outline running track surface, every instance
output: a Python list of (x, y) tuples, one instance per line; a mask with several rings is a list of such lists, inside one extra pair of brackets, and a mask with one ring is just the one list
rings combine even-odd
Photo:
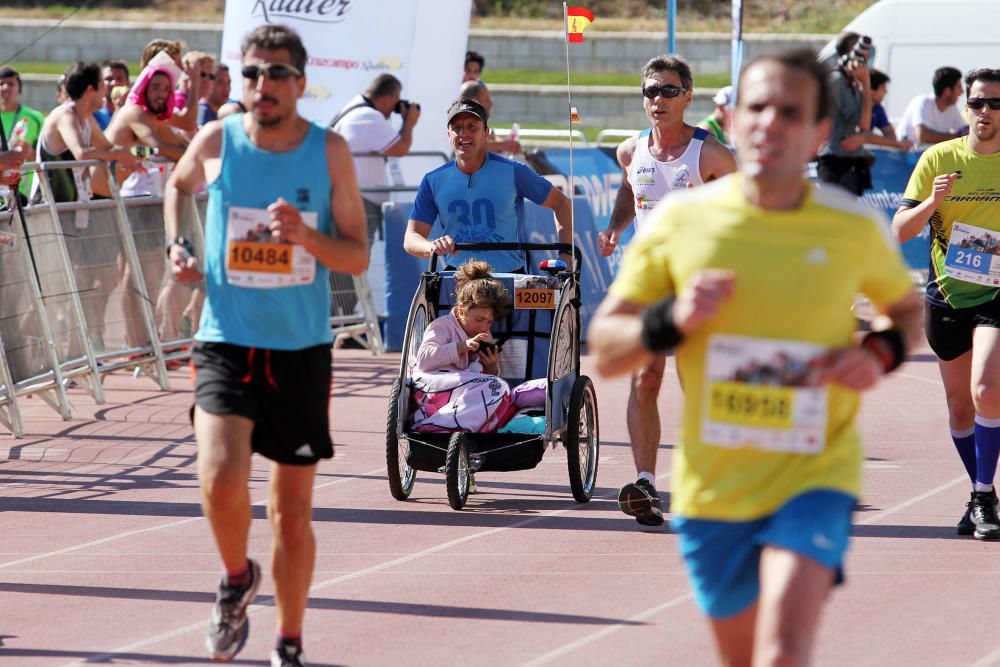
[[(478, 475), (479, 491), (459, 513), (447, 506), (442, 475), (420, 473), (410, 502), (397, 502), (389, 496), (384, 465), (386, 399), (399, 358), (342, 350), (335, 354), (335, 392), (331, 407), (337, 458), (321, 464), (316, 484), (314, 522), (319, 553), (304, 631), (309, 665), (415, 665), (466, 662), (478, 665), (601, 665), (709, 665), (715, 661), (709, 633), (690, 596), (674, 535), (667, 529), (644, 529), (616, 510), (618, 486), (634, 477), (624, 418), (627, 382), (597, 380), (602, 446), (596, 497), (582, 506), (570, 498), (564, 452), (551, 449), (536, 470)], [(174, 371), (171, 392), (160, 392), (151, 381), (118, 374), (107, 377), (108, 404), (97, 406), (78, 390), (71, 392), (77, 417), (64, 423), (37, 398), (23, 401), (28, 437), (0, 436), (0, 664), (11, 667), (89, 664), (206, 664), (202, 638), (220, 568), (199, 504), (192, 432), (186, 415), (192, 395), (186, 371)], [(865, 492), (857, 512), (845, 586), (835, 591), (822, 623), (814, 664), (825, 666), (1000, 666), (996, 612), (1000, 595), (1000, 545), (956, 536), (953, 528), (968, 498), (968, 486), (949, 437), (942, 390), (932, 356), (924, 349), (868, 396), (859, 422), (867, 447)], [(251, 612), (251, 639), (234, 664), (264, 665), (273, 640), (274, 611), (269, 580)], [(666, 418), (658, 470), (660, 490), (669, 490), (679, 388), (669, 364), (660, 407)], [(270, 532), (264, 516), (267, 465), (256, 456), (250, 491), (256, 505), (250, 549), (267, 567)]]

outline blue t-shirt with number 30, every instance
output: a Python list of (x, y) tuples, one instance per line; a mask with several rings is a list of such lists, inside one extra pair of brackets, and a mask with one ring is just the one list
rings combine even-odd
[[(431, 225), (439, 218), (445, 234), (451, 236), (456, 243), (492, 243), (525, 241), (524, 224), (524, 198), (541, 205), (548, 196), (553, 186), (527, 166), (488, 152), (483, 166), (471, 174), (461, 173), (454, 161), (426, 174), (420, 184), (411, 215), (411, 219)], [(460, 252), (448, 256), (448, 264), (455, 267), (472, 258), (488, 261), (495, 272), (509, 272), (527, 266), (523, 251)]]

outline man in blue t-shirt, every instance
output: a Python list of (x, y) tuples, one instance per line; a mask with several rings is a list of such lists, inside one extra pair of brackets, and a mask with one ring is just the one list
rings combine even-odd
[[(572, 244), (572, 206), (568, 197), (528, 167), (487, 151), (488, 113), (481, 104), (470, 98), (460, 98), (453, 103), (448, 112), (448, 137), (456, 156), (455, 160), (426, 174), (421, 181), (404, 239), (404, 249), (414, 256), (449, 255), (448, 266), (456, 267), (471, 257), (471, 252), (455, 252), (455, 243), (525, 242), (524, 223), (524, 198), (554, 211), (556, 229), (560, 243)], [(508, 272), (527, 270), (526, 259), (522, 251), (496, 251), (474, 252), (475, 257), (489, 262), (495, 272)], [(436, 219), (441, 219), (444, 234), (434, 239), (428, 238)], [(561, 253), (561, 258), (571, 265), (571, 253)]]

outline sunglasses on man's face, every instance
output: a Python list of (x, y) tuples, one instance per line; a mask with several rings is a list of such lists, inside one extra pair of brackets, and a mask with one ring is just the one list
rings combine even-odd
[(656, 98), (658, 96), (665, 98), (674, 98), (686, 90), (685, 88), (667, 84), (669, 85), (657, 86), (649, 86), (643, 87), (642, 92), (643, 96), (651, 100)]
[(290, 65), (279, 63), (264, 63), (244, 66), (241, 71), (242, 76), (246, 79), (256, 81), (262, 73), (269, 78), (275, 80), (283, 80), (293, 77), (301, 77), (302, 73), (296, 68)]
[(974, 97), (967, 100), (966, 104), (969, 108), (977, 111), (982, 109), (986, 106), (989, 106), (989, 110), (996, 111), (1000, 110), (1000, 98), (992, 98)]
[(201, 72), (200, 75), (201, 78), (206, 78), (213, 81), (216, 79), (216, 75), (211, 73)]

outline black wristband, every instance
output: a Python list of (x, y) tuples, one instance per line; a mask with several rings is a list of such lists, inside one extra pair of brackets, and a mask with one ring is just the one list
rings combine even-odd
[[(862, 338), (861, 347), (877, 346), (889, 353), (883, 362), (884, 371), (888, 373), (896, 369), (904, 362), (906, 354), (905, 343), (901, 330), (895, 328), (885, 330), (869, 332)], [(880, 360), (884, 357), (876, 352)]]
[(642, 315), (641, 343), (649, 350), (653, 352), (664, 352), (676, 347), (683, 339), (683, 335), (675, 325), (673, 319), (673, 308), (676, 301), (672, 296), (660, 300), (647, 308)]
[(173, 240), (167, 243), (165, 250), (168, 259), (170, 256), (170, 249), (175, 245), (179, 245), (183, 248), (193, 257), (195, 256), (194, 248), (190, 241), (180, 235)]

